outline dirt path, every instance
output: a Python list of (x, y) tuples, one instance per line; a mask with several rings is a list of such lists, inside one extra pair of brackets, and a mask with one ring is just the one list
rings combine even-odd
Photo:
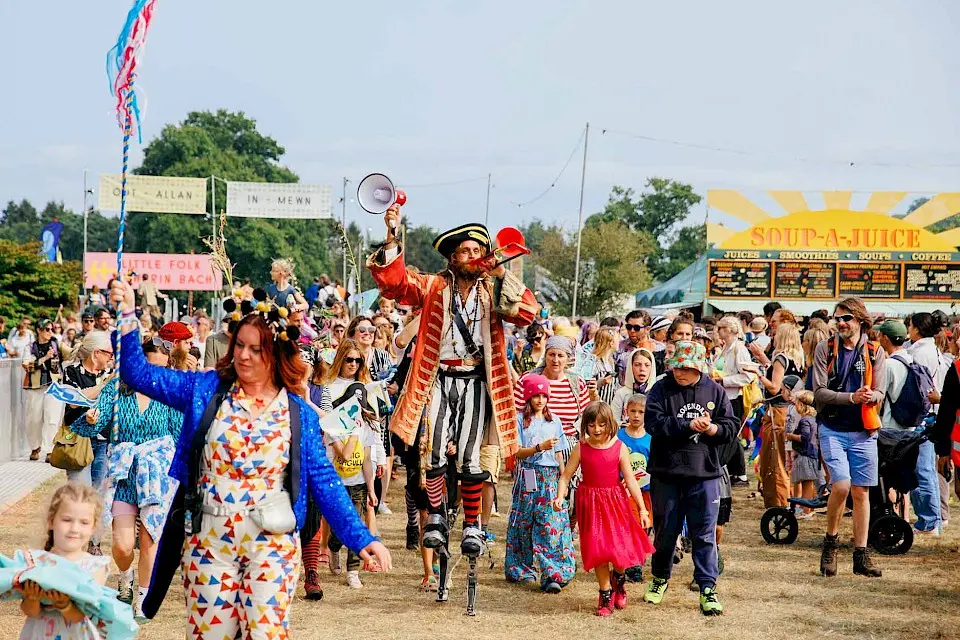
[[(592, 575), (581, 572), (561, 596), (547, 596), (503, 581), (502, 564), (506, 517), (493, 520), (493, 527), (498, 537), (496, 569), (482, 567), (477, 618), (464, 617), (465, 565), (458, 566), (449, 604), (437, 605), (432, 594), (419, 593), (419, 555), (403, 550), (402, 483), (392, 484), (392, 503), (397, 514), (380, 518), (381, 531), (395, 558), (395, 571), (388, 575), (362, 574), (365, 588), (354, 592), (332, 576), (322, 576), (326, 597), (318, 604), (298, 599), (293, 609), (293, 637), (339, 640), (390, 638), (400, 640), (427, 638), (459, 640), (514, 638), (554, 640), (576, 638), (660, 638), (751, 640), (824, 636), (831, 638), (960, 638), (960, 508), (954, 504), (956, 523), (940, 538), (920, 537), (908, 555), (876, 558), (885, 576), (874, 581), (852, 576), (850, 548), (841, 551), (840, 577), (827, 581), (817, 575), (818, 545), (823, 533), (824, 516), (801, 523), (799, 540), (790, 547), (770, 547), (761, 540), (758, 524), (763, 505), (746, 490), (736, 489), (733, 521), (727, 528), (723, 548), (727, 569), (718, 586), (727, 614), (718, 619), (705, 619), (697, 612), (697, 594), (686, 590), (693, 570), (688, 556), (678, 567), (662, 607), (640, 605), (641, 586), (630, 586), (631, 607), (607, 620), (593, 617), (597, 586)], [(53, 484), (46, 484), (0, 517), (0, 552), (9, 553), (19, 546), (38, 545), (42, 534), (42, 513)], [(158, 618), (145, 625), (141, 637), (159, 640), (184, 637), (183, 592), (174, 585)], [(22, 624), (16, 604), (0, 603), (0, 626), (10, 638)], [(850, 540), (850, 520), (845, 518), (842, 539)], [(501, 484), (501, 503), (509, 495)]]

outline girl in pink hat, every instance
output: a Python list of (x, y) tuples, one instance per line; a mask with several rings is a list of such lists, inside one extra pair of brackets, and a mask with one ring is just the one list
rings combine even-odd
[(528, 374), (520, 380), (524, 408), (518, 415), (518, 426), (521, 445), (516, 455), (518, 463), (507, 536), (505, 563), (505, 576), (508, 581), (534, 585), (538, 583), (542, 591), (553, 594), (559, 593), (574, 576), (576, 569), (576, 556), (567, 512), (553, 510), (553, 504), (557, 497), (558, 482), (563, 469), (563, 454), (568, 448), (561, 423), (547, 408), (550, 386), (549, 380), (542, 375)]

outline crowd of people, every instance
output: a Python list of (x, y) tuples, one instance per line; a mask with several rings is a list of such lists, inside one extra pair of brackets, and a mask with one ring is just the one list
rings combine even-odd
[[(554, 317), (504, 267), (488, 262), (491, 239), (482, 225), (464, 225), (438, 237), (434, 246), (449, 262), (443, 275), (427, 275), (407, 266), (391, 225), (398, 211), (387, 212), (387, 241), (367, 262), (382, 295), (374, 308), (349, 316), (341, 288), (322, 275), (302, 294), (288, 260), (275, 260), (267, 288), (235, 282), (218, 330), (202, 311), (182, 323), (159, 320), (155, 285), (144, 275), (137, 290), (121, 279), (92, 294), (83, 313), (21, 319), (0, 344), (0, 357), (21, 358), (30, 459), (64, 468), (70, 481), (50, 509), (47, 551), (76, 561), (101, 585), (107, 579), (98, 534), (102, 523), (110, 527), (118, 595), (139, 619), (155, 616), (177, 567), (182, 567), (188, 631), (246, 636), (254, 626), (284, 636), (301, 571), (307, 600), (323, 599), (322, 575), (342, 576), (347, 588), (363, 589), (362, 573), (390, 571), (392, 558), (377, 536), (377, 518), (392, 515), (390, 483), (404, 476), (405, 547), (422, 555), (421, 591), (442, 591), (437, 557), (449, 547), (451, 505), (463, 514), (462, 554), (474, 558), (496, 540), (488, 526), (493, 513), (509, 508), (504, 578), (558, 594), (575, 578), (578, 564), (598, 580), (597, 616), (608, 616), (628, 605), (627, 584), (648, 582), (641, 599), (659, 605), (686, 544), (691, 552), (701, 613), (722, 614), (717, 585), (725, 564), (719, 547), (732, 513), (732, 488), (749, 486), (748, 461), (756, 461), (757, 492), (766, 507), (787, 506), (789, 497), (813, 498), (829, 487), (820, 573), (837, 575), (841, 517), (852, 510), (854, 574), (881, 577), (867, 544), (870, 491), (878, 482), (877, 430), (921, 430), (927, 435), (916, 469), (919, 485), (910, 495), (916, 534), (938, 536), (949, 520), (950, 478), (960, 459), (960, 330), (942, 313), (917, 313), (905, 319), (874, 317), (860, 299), (851, 298), (804, 318), (771, 301), (757, 317), (748, 312), (697, 317), (682, 310), (655, 316), (640, 308), (620, 317), (587, 319)], [(53, 620), (66, 631), (83, 621), (64, 599), (32, 587), (24, 591), (24, 614)], [(328, 431), (324, 418), (358, 404), (358, 429)], [(67, 405), (46, 392), (54, 382), (73, 387), (90, 402)], [(496, 487), (508, 473), (513, 481), (509, 507)], [(61, 525), (67, 507), (82, 514)]]

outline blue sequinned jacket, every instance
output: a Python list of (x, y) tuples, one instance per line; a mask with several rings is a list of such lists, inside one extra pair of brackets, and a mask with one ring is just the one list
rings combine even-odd
[[(207, 405), (217, 390), (219, 378), (215, 371), (191, 372), (172, 370), (150, 364), (142, 352), (139, 330), (122, 336), (121, 347), (120, 377), (133, 389), (184, 413), (183, 425), (169, 474), (183, 485), (188, 479), (187, 465), (194, 435)], [(306, 516), (308, 492), (339, 539), (351, 550), (358, 552), (375, 540), (358, 515), (342, 482), (326, 456), (317, 414), (302, 398), (294, 394), (289, 394), (290, 401), (298, 404), (300, 410), (301, 426), (299, 490), (293, 506), (297, 521), (298, 529), (303, 527)]]

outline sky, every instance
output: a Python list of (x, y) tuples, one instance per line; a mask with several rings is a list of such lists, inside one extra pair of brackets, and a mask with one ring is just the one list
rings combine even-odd
[[(417, 0), (330, 3), (301, 0), (159, 0), (138, 82), (145, 92), (144, 144), (191, 111), (224, 108), (244, 112), (287, 149), (282, 161), (308, 183), (329, 184), (339, 196), (343, 176), (350, 179), (348, 217), (377, 234), (383, 223), (354, 204), (356, 182), (370, 172), (384, 172), (409, 191), (404, 215), (415, 224), (445, 227), (485, 219), (488, 173), (492, 175), (488, 221), (491, 229), (535, 218), (577, 229), (584, 124), (590, 122), (584, 194), (584, 216), (601, 210), (614, 183), (640, 189), (650, 175), (689, 181), (701, 195), (711, 188), (936, 192), (960, 190), (960, 83), (959, 4), (948, 0), (905, 3), (885, 0), (777, 2), (500, 1), (468, 3)], [(94, 187), (99, 173), (120, 173), (121, 141), (104, 67), (105, 54), (116, 39), (131, 0), (0, 0), (0, 200), (62, 201), (79, 211), (86, 168)], [(707, 211), (700, 205), (686, 223), (702, 223)], [(647, 140), (642, 137), (691, 143), (693, 147)], [(727, 153), (700, 147), (734, 148), (744, 153)]]

